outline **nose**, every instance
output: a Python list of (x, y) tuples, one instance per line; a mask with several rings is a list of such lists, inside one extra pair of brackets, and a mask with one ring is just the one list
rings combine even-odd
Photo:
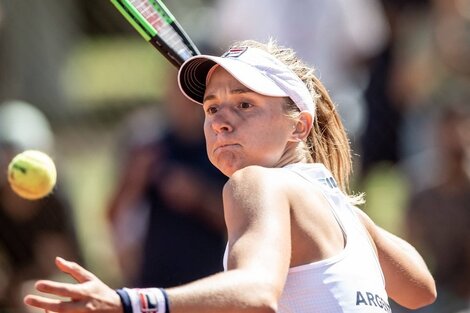
[(216, 133), (230, 132), (234, 129), (233, 128), (226, 115), (219, 111), (219, 112), (215, 113), (211, 118), (210, 123), (212, 130)]

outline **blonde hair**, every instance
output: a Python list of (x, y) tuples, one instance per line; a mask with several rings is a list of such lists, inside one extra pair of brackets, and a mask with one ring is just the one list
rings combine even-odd
[[(277, 43), (272, 39), (266, 44), (251, 40), (240, 41), (232, 45), (232, 48), (239, 47), (252, 47), (262, 49), (278, 59), (291, 69), (306, 85), (316, 105), (316, 110), (312, 129), (307, 138), (305, 148), (308, 152), (307, 157), (311, 162), (322, 163), (330, 170), (338, 183), (338, 187), (349, 196), (349, 182), (352, 171), (352, 159), (349, 140), (340, 117), (332, 100), (326, 88), (314, 74), (314, 69), (306, 64), (296, 56), (294, 50), (277, 45)], [(289, 116), (294, 117), (299, 115), (299, 108), (291, 101), (288, 102), (286, 111)], [(350, 196), (351, 202), (355, 204), (362, 204), (364, 201), (362, 195)]]

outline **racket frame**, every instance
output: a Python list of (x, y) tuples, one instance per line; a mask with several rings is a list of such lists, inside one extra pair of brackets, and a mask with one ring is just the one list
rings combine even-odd
[[(119, 11), (126, 19), (139, 33), (145, 40), (149, 42), (175, 66), (179, 68), (184, 63), (185, 59), (174, 50), (159, 34), (155, 27), (149, 23), (141, 13), (127, 0), (110, 0)], [(173, 29), (180, 37), (183, 43), (188, 49), (192, 55), (192, 56), (201, 54), (200, 53), (195, 45), (181, 26), (176, 20), (167, 7), (159, 0), (147, 0), (150, 5), (158, 12), (159, 17)]]

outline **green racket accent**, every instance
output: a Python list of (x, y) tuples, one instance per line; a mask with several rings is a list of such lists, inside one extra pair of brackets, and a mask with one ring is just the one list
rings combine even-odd
[(149, 1), (155, 9), (168, 24), (170, 24), (174, 22), (175, 20), (174, 16), (172, 16), (170, 12), (166, 6), (165, 7), (164, 3), (159, 0), (149, 0)]
[(173, 64), (178, 68), (186, 60), (194, 55), (198, 55), (199, 51), (189, 37), (178, 23), (175, 18), (161, 0), (110, 0), (111, 2), (126, 19), (140, 34), (145, 40), (153, 45), (158, 50)]
[(151, 24), (147, 22), (137, 10), (125, 0), (124, 1), (120, 0), (110, 0), (120, 12), (127, 20), (140, 34), (146, 41), (150, 41), (157, 33)]

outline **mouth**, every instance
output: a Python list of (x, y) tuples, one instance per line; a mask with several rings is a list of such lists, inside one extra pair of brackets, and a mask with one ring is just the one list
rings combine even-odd
[(213, 151), (214, 153), (220, 150), (230, 149), (231, 148), (236, 147), (241, 145), (238, 144), (233, 143), (229, 144), (225, 144), (217, 145), (214, 149)]

